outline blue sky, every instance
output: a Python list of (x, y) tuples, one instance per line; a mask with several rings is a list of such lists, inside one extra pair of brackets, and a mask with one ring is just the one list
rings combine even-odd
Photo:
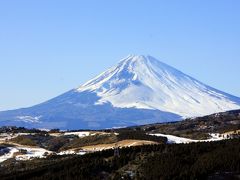
[(240, 10), (240, 1), (236, 0), (174, 0), (120, 0), (116, 1), (110, 0), (78, 0), (74, 1), (48, 0), (30, 1), (22, 0), (1, 0), (0, 6), (0, 110), (10, 109), (30, 106), (44, 101), (80, 85), (115, 64), (122, 58), (130, 54), (136, 54), (151, 55), (209, 85), (240, 97)]

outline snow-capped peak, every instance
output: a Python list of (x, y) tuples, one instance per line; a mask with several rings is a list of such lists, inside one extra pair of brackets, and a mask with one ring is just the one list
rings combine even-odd
[[(130, 55), (123, 59), (115, 66), (109, 69), (95, 78), (89, 81), (85, 84), (76, 89), (78, 92), (89, 91), (94, 92), (101, 98), (95, 103), (98, 104), (111, 103), (114, 107), (127, 108), (132, 108), (155, 109), (163, 111), (175, 113), (185, 117), (189, 117), (209, 114), (217, 112), (240, 108), (240, 104), (239, 99), (210, 87), (168, 65), (159, 61), (151, 56), (135, 55)], [(238, 101), (234, 101), (236, 98)]]
[(163, 74), (167, 72), (171, 73), (176, 74), (182, 73), (181, 72), (157, 60), (150, 56), (136, 55), (129, 55), (118, 63), (117, 65), (109, 69), (101, 74), (95, 78), (89, 81), (77, 89), (79, 91), (91, 90), (92, 91), (96, 90), (98, 88), (105, 89), (103, 88), (110, 89), (112, 88), (110, 87), (118, 86), (114, 88), (122, 89), (119, 85), (123, 85), (131, 82), (132, 83), (136, 83), (136, 82), (140, 83), (140, 81), (147, 81), (144, 83), (149, 83), (152, 81), (148, 78), (162, 78), (159, 76), (167, 76)]
[(122, 127), (152, 123), (174, 121), (179, 120), (183, 117), (192, 117), (206, 115), (219, 112), (236, 109), (240, 109), (240, 98), (233, 96), (210, 87), (172, 67), (150, 56), (136, 55), (131, 55), (121, 60), (118, 64), (76, 89), (71, 90), (46, 102), (27, 108), (10, 111), (0, 112), (0, 125), (12, 125), (43, 128), (54, 128), (69, 129), (84, 128), (97, 129), (117, 127)]

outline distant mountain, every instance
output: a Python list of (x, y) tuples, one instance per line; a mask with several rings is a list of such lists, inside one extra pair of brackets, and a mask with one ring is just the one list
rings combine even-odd
[(48, 128), (75, 129), (85, 128), (94, 129), (118, 127), (180, 120), (185, 117), (193, 117), (200, 116), (236, 109), (240, 109), (240, 98), (231, 95), (215, 89), (206, 85), (168, 65), (161, 62), (150, 56), (139, 56), (131, 55), (121, 61), (116, 65), (83, 85), (64, 94), (38, 105), (29, 108), (0, 112), (0, 125), (13, 125), (29, 127)]

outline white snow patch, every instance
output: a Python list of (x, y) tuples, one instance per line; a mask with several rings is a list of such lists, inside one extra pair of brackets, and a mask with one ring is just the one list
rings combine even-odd
[(16, 118), (20, 121), (26, 122), (29, 123), (40, 123), (40, 118), (43, 116), (38, 116), (34, 117), (30, 116), (17, 116)]
[(52, 153), (52, 152), (42, 148), (37, 148), (33, 147), (31, 148), (29, 147), (19, 146), (17, 147), (6, 147), (10, 150), (9, 153), (3, 154), (5, 155), (0, 156), (0, 163), (8, 159), (13, 158), (14, 158), (14, 153), (18, 153), (21, 150), (26, 150), (27, 152), (26, 154), (16, 155), (15, 158), (17, 160), (29, 160), (33, 158), (42, 158), (46, 157), (43, 155), (46, 153), (50, 153), (48, 154)]
[(70, 154), (83, 155), (87, 153), (88, 152), (80, 150), (76, 152), (77, 151), (71, 150), (65, 150), (67, 151), (62, 151), (59, 153), (57, 154), (60, 155), (72, 155)]
[(211, 138), (210, 139), (202, 140), (195, 140), (182, 137), (175, 136), (173, 135), (169, 135), (158, 133), (154, 134), (150, 134), (148, 135), (157, 136), (166, 137), (168, 139), (168, 143), (170, 144), (174, 143), (179, 144), (183, 143), (183, 144), (187, 143), (198, 142), (205, 142), (218, 141), (223, 140), (228, 138), (221, 135), (222, 134), (214, 133), (208, 135), (211, 135)]
[(19, 136), (26, 135), (34, 135), (37, 133), (0, 133), (0, 142), (8, 141), (9, 140), (15, 138)]
[(22, 149), (27, 151), (27, 154), (21, 155), (16, 156), (16, 160), (28, 160), (34, 158), (42, 158), (46, 157), (43, 155), (46, 153), (51, 154), (52, 152), (42, 148), (34, 148), (22, 147), (18, 147), (18, 149)]
[[(65, 132), (64, 135), (75, 135), (79, 137), (85, 137), (90, 135), (90, 131), (89, 133), (89, 131), (84, 131), (86, 132)], [(95, 135), (93, 134), (91, 134), (91, 135)]]
[(9, 149), (9, 152), (1, 156), (0, 157), (0, 163), (8, 159), (12, 158), (14, 153), (20, 151), (16, 148), (10, 147), (6, 148)]

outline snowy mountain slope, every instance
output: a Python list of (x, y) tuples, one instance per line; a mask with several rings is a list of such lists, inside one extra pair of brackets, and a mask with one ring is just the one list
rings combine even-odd
[(44, 128), (51, 129), (49, 128), (72, 129), (99, 129), (117, 127), (121, 127), (137, 125), (149, 123), (164, 122), (175, 121), (181, 118), (179, 115), (173, 113), (165, 112), (157, 110), (143, 109), (129, 108), (119, 108), (113, 107), (110, 103), (106, 103), (101, 105), (94, 105), (100, 98), (93, 92), (86, 91), (79, 93), (75, 89), (41, 104), (32, 107), (15, 110), (0, 112), (0, 126), (7, 125), (12, 125), (21, 126), (29, 128), (35, 127), (36, 128)]
[(48, 101), (29, 108), (0, 112), (0, 125), (14, 125), (30, 127), (73, 129), (85, 128), (96, 129), (136, 125), (179, 120), (183, 117), (187, 117), (200, 116), (235, 109), (240, 109), (240, 98), (233, 96), (210, 87), (171, 67), (161, 62), (150, 56), (137, 56), (131, 55), (121, 61), (116, 65), (78, 88), (74, 89)]
[(169, 66), (161, 62), (150, 56), (135, 56), (131, 55), (124, 59), (115, 67), (111, 68), (99, 76), (88, 82), (77, 89), (78, 92), (88, 91), (95, 92), (100, 98), (95, 104), (102, 104), (109, 101), (114, 107), (127, 108), (132, 107), (146, 109), (155, 109), (175, 113), (186, 117), (195, 116), (199, 116), (227, 110), (240, 108), (240, 99), (212, 88)]

